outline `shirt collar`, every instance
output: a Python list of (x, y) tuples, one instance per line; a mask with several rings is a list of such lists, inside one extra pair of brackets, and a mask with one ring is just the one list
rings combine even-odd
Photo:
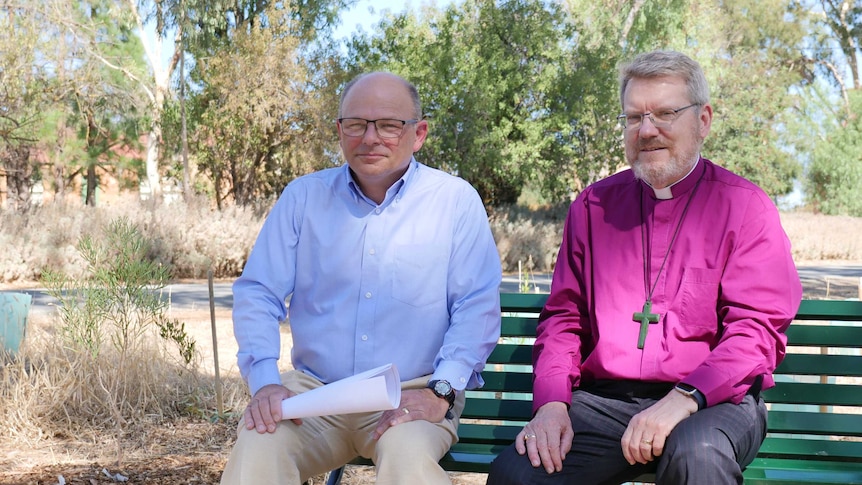
[(648, 182), (641, 181), (652, 190), (654, 197), (659, 200), (666, 200), (678, 197), (692, 189), (700, 178), (704, 169), (704, 165), (701, 161), (700, 156), (689, 172), (681, 179), (667, 187), (659, 189), (652, 187)]
[[(419, 163), (412, 157), (405, 172), (387, 191), (384, 201), (379, 205), (381, 207), (386, 206), (394, 200), (400, 200), (406, 190), (407, 186), (411, 185), (418, 170)], [(374, 206), (378, 205), (364, 194), (354, 179), (347, 163), (344, 163), (343, 169), (350, 191), (355, 201), (363, 200)]]

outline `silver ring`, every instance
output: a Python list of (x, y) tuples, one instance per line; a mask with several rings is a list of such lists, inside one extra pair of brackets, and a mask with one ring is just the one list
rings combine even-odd
[(409, 408), (408, 410), (405, 406), (405, 408), (402, 408), (402, 409), (405, 414), (409, 414), (410, 413)]

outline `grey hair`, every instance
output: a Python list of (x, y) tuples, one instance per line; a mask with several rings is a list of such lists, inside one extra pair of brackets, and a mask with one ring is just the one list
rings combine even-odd
[(413, 105), (414, 115), (413, 115), (415, 119), (420, 119), (423, 117), (421, 103), (417, 87), (400, 76), (391, 73), (380, 71), (372, 72), (360, 74), (349, 81), (345, 85), (340, 96), (339, 103), (338, 116), (341, 117), (344, 101), (348, 93), (359, 81), (368, 76), (375, 74), (384, 74), (395, 77), (402, 82), (410, 97)]
[(682, 78), (686, 83), (688, 90), (689, 102), (702, 106), (709, 103), (709, 87), (700, 64), (684, 54), (674, 51), (658, 50), (638, 55), (630, 62), (620, 67), (620, 101), (623, 105), (626, 90), (628, 83), (631, 79), (648, 79), (668, 76)]

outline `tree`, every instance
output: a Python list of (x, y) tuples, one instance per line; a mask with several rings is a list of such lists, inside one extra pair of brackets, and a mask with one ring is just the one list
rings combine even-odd
[(380, 21), (380, 36), (357, 36), (350, 42), (348, 70), (354, 73), (382, 69), (397, 73), (416, 84), (431, 122), (432, 135), (426, 142), (421, 155), (423, 162), (459, 175), (472, 183), (489, 206), (515, 203), (526, 184), (542, 185), (547, 194), (556, 197), (568, 190), (574, 174), (571, 143), (577, 130), (567, 115), (577, 100), (563, 96), (566, 79), (559, 65), (568, 61), (564, 49), (569, 33), (562, 10), (557, 5), (531, 0), (496, 2), (489, 0), (467, 1), (440, 11), (429, 6), (420, 17), (410, 12)]
[(838, 120), (837, 126), (822, 139), (817, 142), (814, 148), (806, 185), (807, 196), (816, 210), (826, 214), (843, 214), (862, 217), (862, 152), (862, 90), (857, 89), (848, 93), (850, 104), (850, 115)]
[(702, 4), (692, 9), (688, 37), (693, 38), (697, 34), (698, 44), (691, 49), (704, 68), (711, 85), (714, 113), (713, 129), (705, 144), (704, 153), (719, 164), (753, 181), (773, 197), (790, 193), (793, 188), (793, 180), (801, 174), (801, 162), (786, 148), (791, 144), (785, 127), (798, 101), (794, 88), (805, 80), (800, 51), (805, 33), (801, 25), (791, 20), (800, 14), (795, 5), (787, 0), (766, 0), (754, 3), (743, 0), (728, 0), (707, 6)]
[(261, 199), (268, 200), (278, 195), (286, 184), (295, 177), (334, 164), (336, 155), (334, 125), (337, 102), (334, 85), (328, 79), (336, 77), (338, 66), (331, 59), (337, 58), (328, 37), (334, 21), (332, 13), (343, 5), (341, 1), (271, 4), (254, 16), (227, 23), (225, 28), (198, 45), (194, 75), (202, 89), (191, 97), (191, 149), (197, 158), (199, 166), (213, 181), (215, 197), (219, 206), (230, 196), (239, 204), (249, 204)]
[(11, 209), (21, 212), (29, 211), (31, 186), (35, 163), (31, 159), (37, 139), (38, 126), (40, 122), (40, 109), (45, 98), (48, 82), (48, 74), (39, 60), (41, 41), (39, 37), (41, 19), (31, 14), (26, 6), (4, 1), (0, 5), (0, 147), (0, 167), (6, 175), (8, 204)]

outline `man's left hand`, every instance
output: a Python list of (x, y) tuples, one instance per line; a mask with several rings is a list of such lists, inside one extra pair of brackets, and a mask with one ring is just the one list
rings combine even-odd
[(670, 393), (650, 407), (635, 415), (630, 422), (621, 439), (622, 452), (630, 465), (637, 463), (645, 464), (662, 455), (667, 438), (673, 429), (682, 421), (698, 410), (697, 402), (692, 398), (671, 389)]
[(379, 439), (388, 428), (410, 421), (422, 419), (435, 423), (443, 420), (449, 408), (446, 400), (440, 398), (429, 389), (402, 390), (400, 407), (383, 413), (374, 432), (374, 439)]

